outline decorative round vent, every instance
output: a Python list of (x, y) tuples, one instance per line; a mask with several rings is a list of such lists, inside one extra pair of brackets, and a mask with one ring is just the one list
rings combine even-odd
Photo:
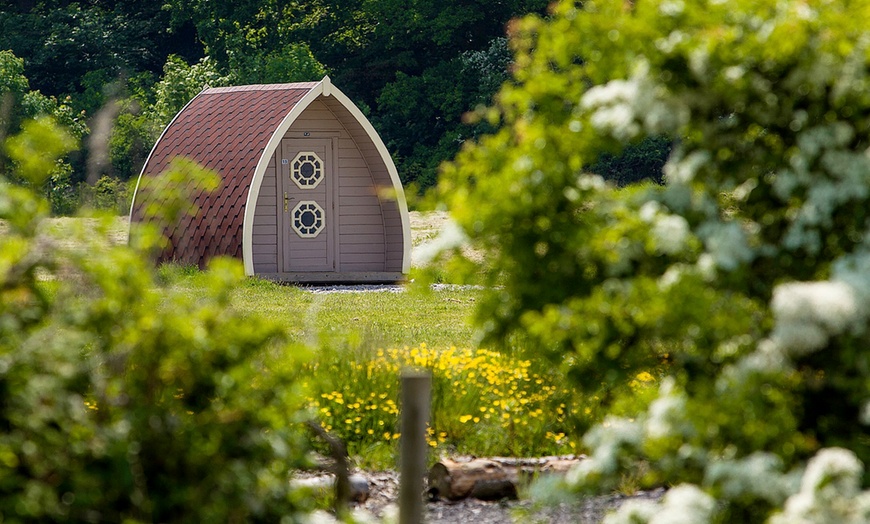
[(323, 162), (315, 152), (300, 152), (294, 159), (291, 164), (291, 177), (296, 184), (301, 189), (313, 189), (320, 183), (323, 178)]
[(314, 238), (322, 231), (325, 222), (323, 209), (314, 201), (300, 201), (294, 208), (292, 212), (292, 227), (301, 238)]

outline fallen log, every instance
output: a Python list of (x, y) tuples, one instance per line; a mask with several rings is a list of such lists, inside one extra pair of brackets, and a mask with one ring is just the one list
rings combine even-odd
[(453, 459), (442, 459), (430, 468), (428, 476), (428, 494), (431, 500), (443, 499), (454, 501), (470, 497), (485, 500), (497, 500), (505, 498), (517, 499), (518, 489), (538, 476), (552, 474), (564, 474), (572, 467), (578, 464), (585, 456), (569, 455), (534, 458), (517, 458), (501, 457), (483, 458), (469, 457)]

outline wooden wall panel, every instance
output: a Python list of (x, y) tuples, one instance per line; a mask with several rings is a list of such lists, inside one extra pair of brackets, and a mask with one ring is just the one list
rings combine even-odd
[[(356, 275), (371, 274), (385, 274), (389, 271), (401, 273), (404, 236), (396, 202), (381, 201), (379, 195), (384, 188), (392, 189), (392, 182), (377, 149), (359, 124), (343, 106), (332, 98), (326, 97), (313, 103), (296, 119), (284, 139), (294, 138), (331, 139), (333, 144), (334, 176), (334, 210), (326, 215), (333, 217), (338, 227), (337, 236), (322, 241), (334, 246), (336, 273), (352, 272)], [(305, 243), (305, 247), (294, 243), (291, 258), (294, 262), (293, 267), (303, 272), (307, 261), (315, 268), (321, 246), (316, 246), (316, 242)], [(255, 243), (261, 244), (264, 251), (267, 237), (275, 227), (276, 234), (282, 222), (259, 220), (259, 214), (255, 219)], [(275, 184), (273, 171), (271, 186), (261, 189), (261, 200), (265, 194), (272, 198), (272, 211), (276, 212), (281, 188)], [(271, 248), (268, 255), (277, 258), (277, 252), (283, 244), (279, 240), (277, 248)]]
[(383, 271), (386, 266), (386, 251), (384, 237), (384, 226), (381, 207), (367, 161), (360, 152), (358, 145), (349, 134), (339, 139), (339, 196), (338, 200), (340, 220), (339, 242), (340, 266), (341, 271)]
[(252, 256), (255, 273), (270, 273), (277, 272), (277, 205), (276, 172), (274, 158), (269, 163), (262, 182), (255, 210), (252, 243)]
[(254, 219), (254, 227), (261, 226), (272, 226), (277, 228), (277, 217), (273, 215), (268, 215), (264, 213), (256, 213)]

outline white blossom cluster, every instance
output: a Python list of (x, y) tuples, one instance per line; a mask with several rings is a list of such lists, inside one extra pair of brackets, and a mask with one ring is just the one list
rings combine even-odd
[(628, 501), (616, 512), (609, 515), (604, 519), (603, 524), (701, 524), (711, 522), (716, 510), (716, 503), (715, 499), (696, 486), (689, 484), (682, 484), (669, 490), (659, 504), (648, 501)]
[(857, 309), (858, 301), (851, 286), (843, 282), (831, 281), (819, 281), (781, 284), (775, 288), (771, 305), (776, 324), (771, 336), (778, 346), (791, 355), (800, 355), (820, 349), (828, 342), (829, 338), (858, 328), (865, 318), (865, 314)]
[[(702, 486), (684, 485), (674, 489), (662, 503), (640, 502), (628, 503), (604, 521), (609, 524), (644, 523), (711, 522), (718, 507), (703, 489), (714, 491), (724, 500), (759, 499), (784, 509), (770, 519), (769, 524), (870, 523), (870, 492), (859, 491), (863, 467), (850, 450), (825, 449), (809, 462), (804, 472), (783, 470), (782, 459), (771, 453), (757, 452), (744, 457), (715, 457), (694, 453), (705, 464)], [(828, 281), (788, 282), (775, 286), (770, 306), (776, 324), (768, 338), (759, 342), (754, 352), (723, 369), (715, 384), (724, 396), (747, 387), (758, 374), (780, 373), (792, 366), (793, 359), (824, 348), (835, 336), (864, 334), (870, 319), (870, 235), (865, 234), (864, 246), (832, 263)], [(830, 227), (837, 209), (850, 198), (870, 199), (870, 163), (867, 151), (849, 154), (831, 150), (849, 139), (847, 132), (832, 127), (829, 132), (843, 136), (819, 138), (829, 141), (803, 153), (805, 159), (816, 154), (816, 164), (825, 166), (825, 173), (814, 172), (804, 181), (795, 169), (776, 177), (776, 189), (785, 197), (807, 183), (806, 200), (795, 214), (784, 248), (812, 248), (814, 240), (810, 234), (800, 237), (795, 231)], [(570, 473), (567, 480), (574, 488), (599, 483), (617, 468), (620, 458), (627, 453), (642, 453), (643, 443), (671, 437), (687, 441), (694, 430), (686, 414), (687, 398), (671, 386), (664, 386), (658, 398), (638, 420), (608, 419), (607, 428), (595, 428), (585, 442), (592, 451), (591, 458)], [(745, 228), (738, 223), (714, 219), (709, 219), (694, 231), (707, 247), (697, 266), (712, 275), (715, 267), (730, 271), (756, 257)], [(686, 222), (673, 221), (660, 203), (650, 202), (641, 207), (638, 217), (651, 225), (653, 236), (661, 250), (678, 249), (693, 232)], [(688, 184), (709, 159), (700, 153), (669, 161), (668, 176), (675, 186)], [(870, 424), (870, 401), (868, 397), (861, 423)]]
[(710, 153), (702, 150), (698, 151), (694, 151), (684, 156), (681, 151), (677, 150), (671, 157), (665, 165), (663, 169), (664, 174), (667, 181), (672, 184), (686, 184), (692, 181), (701, 169), (710, 162)]
[(594, 109), (590, 119), (592, 124), (596, 129), (610, 133), (619, 140), (628, 140), (637, 136), (642, 128), (636, 120), (637, 110), (636, 103), (639, 98), (641, 90), (639, 82), (635, 80), (613, 80), (605, 85), (593, 87), (584, 94), (581, 100), (581, 106), (586, 109)]
[(754, 250), (750, 247), (748, 236), (738, 223), (733, 221), (725, 222), (718, 220), (710, 220), (699, 226), (696, 233), (704, 242), (707, 252), (711, 257), (716, 266), (727, 271), (737, 269), (740, 265), (751, 261), (755, 256)]
[(452, 219), (448, 219), (443, 225), (435, 238), (420, 245), (412, 250), (412, 264), (416, 266), (422, 266), (428, 264), (440, 255), (445, 252), (465, 246), (468, 242), (468, 237), (460, 225)]
[(609, 134), (619, 141), (627, 141), (637, 137), (643, 132), (653, 135), (675, 132), (688, 121), (689, 111), (685, 103), (668, 93), (666, 89), (650, 79), (648, 73), (648, 65), (642, 61), (628, 80), (619, 79), (610, 81), (606, 84), (592, 87), (581, 96), (580, 109), (590, 112), (589, 121), (596, 130)]
[(582, 461), (566, 475), (566, 483), (576, 487), (593, 483), (605, 476), (612, 475), (618, 470), (620, 454), (627, 449), (637, 449), (643, 441), (644, 435), (642, 426), (639, 422), (619, 417), (608, 416), (602, 423), (596, 426), (584, 436), (584, 442), (589, 448), (595, 450), (590, 458)]
[[(840, 448), (821, 449), (809, 462), (802, 476), (779, 473), (782, 465), (778, 458), (768, 453), (756, 453), (741, 460), (716, 462), (710, 466), (705, 484), (715, 484), (726, 498), (735, 498), (745, 494), (761, 495), (774, 504), (780, 504), (785, 500), (784, 509), (771, 517), (767, 524), (865, 524), (870, 521), (870, 491), (860, 491), (863, 468), (853, 452)], [(717, 507), (715, 499), (693, 484), (683, 484), (669, 490), (660, 503), (648, 501), (628, 501), (619, 510), (605, 517), (604, 524), (700, 524), (713, 521)]]
[[(854, 524), (870, 522), (870, 492), (860, 492), (860, 484), (863, 467), (851, 451), (840, 449), (823, 449), (809, 462), (804, 472), (796, 471), (784, 472), (782, 459), (772, 453), (756, 452), (744, 457), (716, 456), (695, 452), (684, 444), (679, 454), (690, 456), (693, 463), (706, 463), (702, 485), (684, 484), (670, 490), (659, 504), (649, 501), (630, 501), (605, 519), (605, 524), (664, 524), (713, 522), (720, 507), (704, 489), (712, 489), (720, 495), (722, 501), (759, 498), (785, 509), (770, 519), (769, 524), (818, 524), (835, 523)], [(593, 451), (591, 457), (578, 465), (566, 477), (567, 485), (577, 488), (601, 485), (616, 472), (621, 457), (641, 453), (644, 445), (659, 439), (676, 438), (687, 442), (695, 431), (686, 414), (686, 395), (667, 379), (662, 385), (659, 399), (653, 402), (646, 414), (636, 420), (611, 417), (588, 433), (583, 442)]]
[[(870, 149), (867, 140), (866, 104), (870, 83), (867, 68), (870, 33), (846, 45), (809, 22), (823, 18), (826, 11), (810, 2), (770, 2), (771, 11), (762, 14), (735, 8), (728, 21), (733, 32), (692, 32), (691, 24), (666, 23), (654, 44), (658, 53), (679, 55), (703, 90), (690, 85), (683, 100), (677, 99), (642, 59), (631, 75), (590, 89), (580, 98), (580, 114), (596, 131), (624, 142), (660, 132), (684, 137), (665, 166), (664, 204), (648, 201), (637, 214), (647, 224), (658, 252), (677, 255), (695, 235), (705, 247), (695, 266), (675, 264), (658, 280), (662, 287), (676, 284), (684, 272), (695, 271), (711, 282), (718, 273), (745, 270), (754, 260), (786, 262), (779, 254), (822, 255), (818, 273), (826, 280), (785, 282), (788, 266), (770, 275), (730, 274), (736, 278), (776, 278), (769, 306), (775, 325), (765, 340), (753, 335), (726, 341), (714, 350), (722, 364), (714, 386), (724, 402), (755, 391), (759, 384), (776, 388), (783, 373), (793, 368), (797, 359), (830, 346), (836, 337), (865, 336), (870, 320), (870, 221), (846, 213), (852, 206), (865, 207), (870, 197)], [(702, 465), (704, 477), (699, 486), (683, 485), (671, 490), (660, 504), (645, 502), (628, 503), (606, 520), (607, 524), (710, 522), (720, 508), (706, 490), (723, 501), (763, 501), (782, 510), (768, 524), (870, 523), (870, 492), (860, 491), (863, 467), (853, 452), (843, 449), (823, 449), (802, 469), (786, 471), (783, 459), (767, 450), (740, 456), (689, 445), (712, 428), (694, 424), (689, 411), (695, 401), (666, 380), (658, 397), (637, 420), (609, 418), (586, 435), (584, 442), (592, 453), (565, 479), (574, 488), (605, 485), (623, 458), (665, 444), (672, 453), (656, 461), (661, 471), (679, 472), (681, 464)], [(831, 235), (849, 235), (858, 248), (831, 264), (825, 249)], [(781, 49), (788, 78), (770, 77), (765, 70), (776, 58), (754, 56), (752, 47)], [(684, 0), (658, 1), (660, 19), (683, 16), (687, 9)], [(794, 25), (810, 35), (794, 34), (797, 49), (813, 59), (807, 60), (786, 48)], [(733, 159), (735, 145), (758, 148), (742, 163)], [(706, 119), (689, 134), (678, 133), (691, 117)], [(870, 425), (870, 391), (857, 424)], [(748, 198), (759, 186), (770, 203)], [(724, 190), (732, 208), (720, 209)], [(781, 232), (783, 236), (771, 240), (760, 232)], [(754, 347), (754, 351), (732, 363), (737, 354)], [(735, 111), (723, 116), (722, 103)], [(841, 226), (844, 221), (855, 227), (846, 232)], [(722, 54), (723, 41), (733, 48)], [(703, 113), (713, 107), (714, 119)], [(802, 61), (795, 68), (788, 60)]]
[(659, 6), (659, 10), (662, 15), (667, 16), (671, 16), (676, 17), (683, 13), (685, 9), (685, 4), (683, 0), (667, 0), (662, 2)]
[[(676, 388), (673, 379), (665, 379), (660, 387), (659, 398), (655, 400), (646, 413), (636, 419), (608, 416), (603, 423), (596, 426), (584, 436), (584, 445), (593, 452), (590, 457), (582, 461), (566, 475), (566, 481), (569, 486), (579, 489), (599, 485), (618, 471), (620, 458), (626, 455), (636, 455), (646, 442), (662, 439), (675, 438), (686, 440), (694, 434), (695, 430), (691, 422), (687, 419), (686, 406), (687, 397), (684, 392)], [(676, 462), (690, 458), (694, 460), (698, 458), (698, 450), (686, 445), (681, 451), (681, 456), (674, 458)]]
[(870, 193), (870, 150), (851, 150), (850, 145), (855, 137), (855, 130), (844, 121), (808, 128), (797, 136), (798, 147), (790, 157), (788, 167), (777, 172), (774, 181), (774, 192), (784, 202), (797, 194), (805, 192), (806, 196), (794, 215), (792, 222), (783, 239), (783, 246), (792, 250), (803, 248), (812, 253), (818, 253), (822, 248), (822, 232), (833, 227), (836, 213), (845, 204), (851, 201), (865, 201)]
[(775, 287), (770, 306), (776, 323), (770, 337), (759, 344), (758, 349), (747, 358), (756, 364), (750, 367), (773, 370), (782, 369), (790, 359), (820, 350), (827, 345), (831, 338), (846, 334), (862, 336), (870, 319), (870, 252), (862, 250), (843, 257), (833, 263), (831, 279), (826, 281), (784, 283)]
[(661, 205), (654, 201), (647, 201), (639, 211), (639, 218), (652, 226), (651, 233), (657, 247), (662, 253), (672, 255), (683, 251), (687, 246), (690, 235), (690, 227), (685, 218), (681, 216), (667, 213)]
[(769, 524), (865, 524), (870, 521), (870, 491), (861, 491), (860, 486), (863, 467), (852, 451), (840, 448), (821, 449), (809, 462), (802, 478), (799, 491), (788, 498), (782, 512), (775, 515), (769, 520)]
[(652, 402), (648, 410), (644, 426), (645, 433), (648, 438), (657, 439), (678, 436), (685, 438), (690, 436), (695, 430), (685, 417), (687, 397), (682, 392), (678, 392), (674, 386), (674, 381), (672, 377), (667, 377), (662, 382), (658, 398)]
[[(853, 524), (870, 522), (870, 492), (860, 492), (860, 484), (863, 467), (852, 452), (844, 449), (825, 449), (809, 462), (803, 474), (783, 471), (782, 459), (770, 453), (757, 452), (744, 457), (710, 456), (684, 445), (679, 453), (706, 464), (703, 486), (684, 485), (674, 489), (659, 505), (647, 501), (627, 504), (606, 519), (607, 524), (654, 524), (686, 522), (701, 523), (713, 520), (716, 506), (702, 488), (714, 488), (723, 501), (758, 498), (785, 509), (770, 519), (770, 524), (809, 524), (838, 523)], [(861, 329), (867, 322), (870, 309), (870, 256), (854, 254), (835, 263), (831, 281), (783, 284), (775, 288), (771, 306), (777, 322), (771, 337), (759, 344), (758, 349), (736, 365), (726, 367), (717, 381), (717, 387), (726, 395), (733, 390), (747, 387), (753, 374), (781, 371), (789, 366), (791, 358), (824, 347), (830, 336)], [(688, 397), (675, 387), (673, 380), (664, 380), (659, 395), (644, 415), (635, 420), (609, 418), (605, 425), (592, 429), (584, 442), (593, 451), (591, 456), (566, 477), (570, 486), (580, 487), (598, 483), (616, 470), (622, 453), (642, 453), (643, 445), (661, 439), (676, 438), (684, 442), (692, 439), (694, 428), (686, 413)]]
[(704, 481), (705, 485), (717, 486), (725, 499), (733, 500), (743, 497), (761, 498), (775, 505), (780, 505), (792, 493), (796, 491), (799, 481), (799, 477), (792, 473), (784, 474), (782, 460), (776, 455), (766, 452), (755, 452), (745, 457), (731, 460), (718, 460), (711, 463), (706, 469)]

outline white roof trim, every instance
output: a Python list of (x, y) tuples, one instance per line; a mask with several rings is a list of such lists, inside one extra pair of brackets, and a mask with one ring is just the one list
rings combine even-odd
[(405, 194), (394, 163), (385, 145), (367, 118), (349, 98), (332, 84), (328, 76), (325, 76), (322, 81), (315, 85), (292, 109), (276, 129), (265, 147), (256, 167), (246, 201), (243, 228), (242, 250), (245, 273), (249, 276), (254, 276), (252, 240), (254, 216), (261, 186), (269, 161), (289, 128), (304, 110), (321, 95), (332, 96), (344, 106), (359, 123), (372, 141), (385, 164), (393, 185), (401, 218), (403, 233), (403, 252), (402, 273), (408, 273), (410, 268), (410, 259), (411, 245), (409, 216)]
[[(403, 237), (403, 248), (402, 273), (408, 274), (410, 267), (411, 239), (409, 214), (405, 194), (395, 165), (384, 143), (370, 122), (356, 105), (342, 92), (330, 84), (330, 94), (338, 101), (351, 113), (360, 124), (375, 146), (386, 167), (393, 185), (402, 223)], [(328, 76), (324, 79), (328, 81)]]
[(210, 88), (206, 84), (202, 90), (182, 107), (175, 115), (169, 123), (165, 126), (145, 160), (139, 174), (131, 201), (130, 211), (128, 215), (128, 245), (130, 241), (132, 228), (132, 215), (136, 200), (136, 196), (138, 192), (144, 172), (149, 163), (152, 156), (168, 130), (191, 103), (199, 97), (204, 92)]

